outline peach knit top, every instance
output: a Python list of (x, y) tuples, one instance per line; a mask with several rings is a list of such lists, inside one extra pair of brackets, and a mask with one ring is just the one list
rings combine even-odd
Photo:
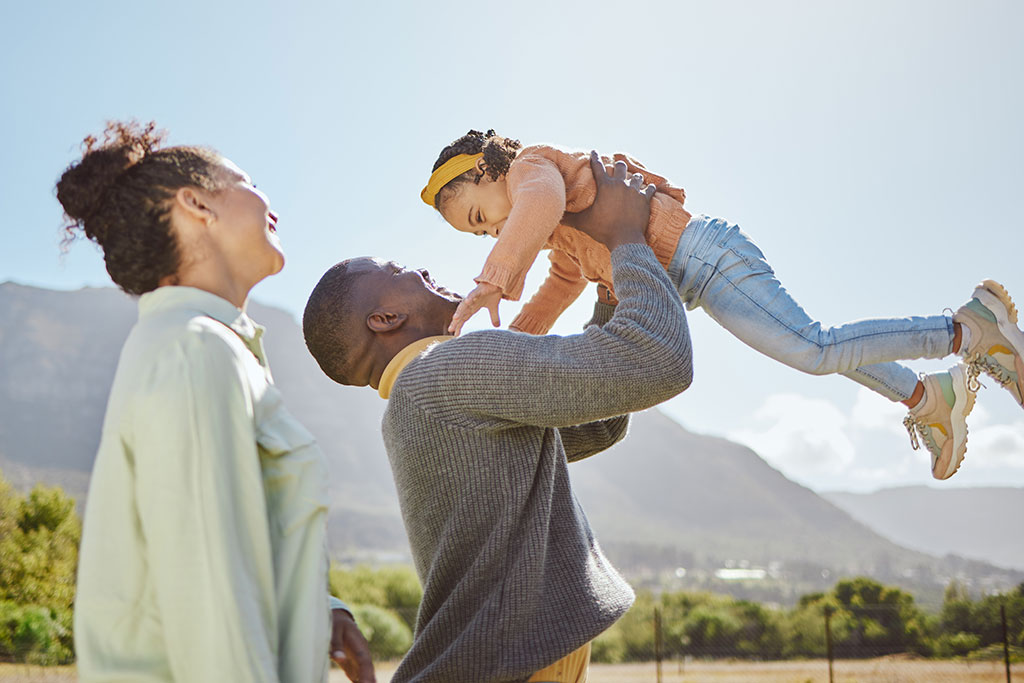
[[(512, 208), (498, 239), (475, 282), (489, 282), (501, 288), (504, 299), (517, 300), (521, 297), (526, 275), (541, 249), (550, 249), (550, 270), (545, 281), (511, 324), (514, 328), (534, 334), (545, 334), (565, 309), (581, 294), (589, 280), (608, 288), (607, 298), (615, 304), (610, 254), (605, 247), (581, 232), (560, 224), (564, 212), (580, 212), (592, 204), (596, 195), (596, 184), (589, 165), (589, 153), (563, 150), (544, 144), (524, 148), (510, 166), (506, 179)], [(608, 168), (616, 161), (624, 161), (630, 173), (641, 173), (646, 183), (655, 185), (657, 190), (652, 201), (646, 240), (663, 267), (668, 268), (682, 232), (692, 216), (683, 208), (685, 192), (644, 167), (624, 153), (602, 158)]]

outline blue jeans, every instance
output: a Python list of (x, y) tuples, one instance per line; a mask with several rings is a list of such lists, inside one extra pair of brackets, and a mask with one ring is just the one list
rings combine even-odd
[(894, 401), (907, 400), (918, 382), (917, 374), (907, 367), (892, 361), (922, 358), (943, 358), (951, 353), (953, 334), (952, 318), (946, 315), (862, 320), (828, 328), (811, 318), (781, 285), (759, 248), (735, 225), (705, 216), (693, 216), (684, 231), (667, 272), (688, 309), (702, 308), (723, 327), (752, 348), (793, 368), (812, 374), (842, 374)]

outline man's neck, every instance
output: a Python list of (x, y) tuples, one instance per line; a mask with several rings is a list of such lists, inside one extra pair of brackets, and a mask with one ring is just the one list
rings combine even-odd
[(378, 386), (378, 394), (385, 399), (389, 398), (393, 385), (404, 368), (428, 348), (436, 344), (455, 338), (450, 335), (440, 335), (421, 338), (407, 345), (394, 356), (384, 369), (381, 375)]

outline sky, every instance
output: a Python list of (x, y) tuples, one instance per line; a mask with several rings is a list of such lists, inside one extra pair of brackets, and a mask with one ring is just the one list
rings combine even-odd
[[(61, 212), (52, 187), (85, 138), (111, 119), (154, 120), (169, 132), (169, 143), (210, 145), (241, 166), (270, 197), (287, 257), (286, 270), (255, 287), (252, 298), (299, 314), (321, 273), (342, 258), (373, 254), (430, 270), (435, 279), (458, 291), (469, 291), (492, 243), (451, 230), (418, 196), (441, 147), (468, 130), (489, 128), (522, 141), (630, 154), (687, 191), (687, 208), (738, 223), (763, 250), (783, 284), (811, 315), (830, 325), (863, 318), (937, 314), (962, 305), (982, 278), (997, 278), (1024, 305), (1020, 200), (1024, 183), (1024, 3), (1007, 0), (739, 0), (439, 2), (134, 2), (52, 0), (0, 4), (0, 206), (4, 219), (0, 280), (56, 289), (111, 285), (97, 247), (81, 241), (61, 255)], [(867, 491), (901, 485), (1024, 485), (1024, 414), (1007, 392), (988, 380), (970, 417), (967, 459), (953, 480), (932, 482), (927, 453), (913, 450), (901, 422), (906, 410), (840, 376), (810, 377), (758, 355), (697, 310), (689, 313), (696, 376), (691, 389), (662, 407), (688, 429), (745, 443), (790, 478), (817, 490)], [(595, 293), (589, 288), (554, 330), (574, 334), (589, 316)], [(942, 370), (953, 360), (911, 362), (917, 372)], [(542, 257), (527, 280), (528, 295), (546, 274)], [(505, 301), (500, 314), (507, 325), (519, 306)], [(483, 312), (466, 329), (489, 325)]]

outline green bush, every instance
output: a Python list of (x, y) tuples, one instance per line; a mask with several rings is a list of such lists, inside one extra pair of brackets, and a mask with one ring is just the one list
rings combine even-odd
[(44, 665), (64, 664), (73, 661), (72, 642), (70, 626), (71, 614), (69, 610), (59, 611), (39, 606), (21, 606), (8, 601), (0, 602), (0, 659), (4, 660)]
[(74, 502), (58, 487), (36, 486), (28, 496), (24, 497), (14, 491), (4, 479), (0, 476), (0, 600), (7, 600), (23, 605), (40, 605), (57, 611), (70, 609), (73, 601), (78, 544), (81, 532), (80, 520), (74, 510)]
[(19, 494), (0, 475), (0, 659), (39, 664), (67, 663), (73, 660), (72, 616), (78, 544), (80, 539), (81, 525), (72, 500), (58, 487), (36, 486), (27, 497)]
[(934, 655), (940, 658), (952, 658), (965, 656), (978, 649), (980, 645), (980, 637), (976, 634), (961, 632), (953, 634), (942, 633), (935, 641), (933, 645)]
[(396, 612), (373, 605), (361, 605), (357, 604), (351, 606), (360, 630), (368, 642), (373, 658), (386, 660), (399, 658), (405, 654), (411, 646), (413, 638), (411, 630)]
[(332, 594), (349, 604), (371, 605), (395, 611), (410, 629), (415, 628), (415, 619), (422, 596), (422, 589), (414, 570), (407, 566), (398, 566), (375, 568), (360, 566), (349, 569), (334, 566), (330, 571), (330, 587)]
[(591, 642), (591, 661), (595, 663), (609, 664), (620, 663), (624, 661), (626, 650), (626, 644), (620, 629), (613, 625)]
[[(967, 659), (973, 661), (989, 661), (994, 660), (999, 661), (1004, 659), (1005, 655), (1003, 645), (1001, 644), (993, 644), (974, 651), (967, 655)], [(1013, 646), (1008, 647), (1011, 662), (1014, 663), (1024, 662), (1024, 648)]]

